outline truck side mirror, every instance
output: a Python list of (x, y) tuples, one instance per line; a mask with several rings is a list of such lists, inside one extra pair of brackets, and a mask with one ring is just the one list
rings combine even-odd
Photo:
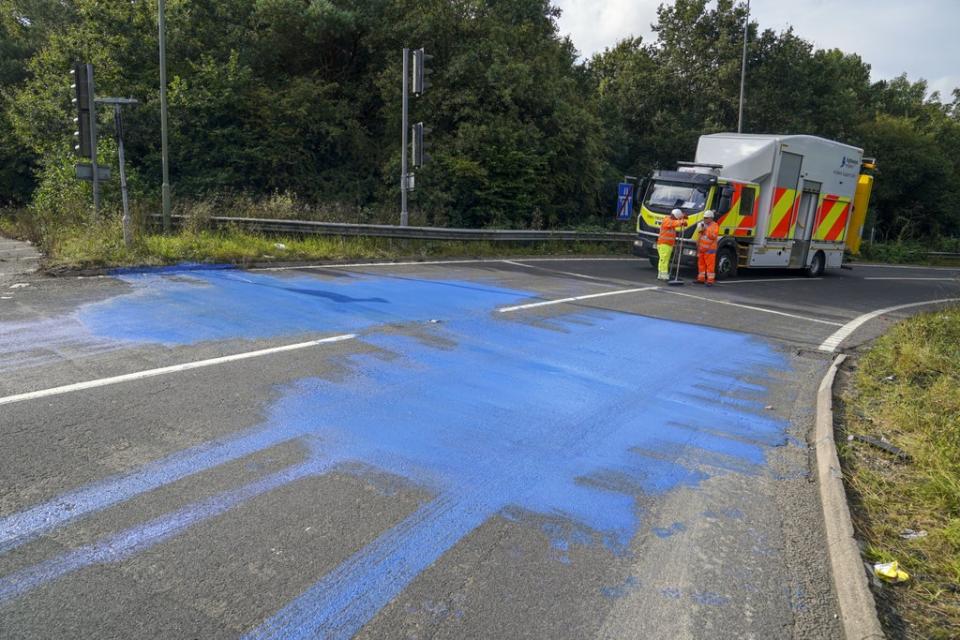
[(729, 186), (724, 186), (721, 191), (717, 214), (722, 215), (728, 213), (731, 208), (733, 193), (734, 195), (734, 189)]
[(649, 181), (647, 178), (641, 178), (638, 182), (636, 192), (637, 203), (642, 203), (644, 200), (646, 195), (646, 191)]

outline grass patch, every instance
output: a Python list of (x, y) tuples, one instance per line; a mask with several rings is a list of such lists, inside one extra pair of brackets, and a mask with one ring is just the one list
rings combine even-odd
[[(874, 588), (888, 637), (945, 640), (960, 637), (960, 307), (944, 311), (920, 315), (901, 323), (876, 342), (860, 362), (842, 399), (842, 412), (845, 432), (883, 438), (905, 451), (911, 458), (902, 460), (860, 441), (841, 442), (840, 451), (858, 538), (866, 544), (865, 554), (870, 562), (897, 560), (911, 576), (910, 582)], [(907, 530), (926, 531), (926, 537), (905, 540), (901, 534)]]
[(235, 228), (208, 229), (202, 223), (190, 224), (170, 235), (139, 232), (132, 247), (128, 249), (124, 246), (120, 221), (112, 217), (98, 222), (47, 228), (42, 234), (25, 222), (26, 216), (0, 216), (0, 231), (13, 236), (34, 240), (45, 253), (44, 268), (54, 270), (176, 264), (184, 262), (249, 264), (255, 263), (340, 260), (369, 260), (455, 258), (543, 255), (626, 255), (629, 251), (629, 244), (570, 242), (516, 242), (409, 240), (381, 238), (315, 236), (286, 236), (253, 233)]

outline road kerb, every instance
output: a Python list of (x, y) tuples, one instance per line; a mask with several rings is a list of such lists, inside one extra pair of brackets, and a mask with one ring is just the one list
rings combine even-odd
[(815, 438), (818, 482), (824, 518), (829, 560), (836, 593), (842, 626), (846, 640), (882, 640), (884, 636), (856, 541), (846, 497), (834, 434), (833, 387), (837, 370), (847, 357), (841, 354), (834, 360), (820, 385), (817, 395)]

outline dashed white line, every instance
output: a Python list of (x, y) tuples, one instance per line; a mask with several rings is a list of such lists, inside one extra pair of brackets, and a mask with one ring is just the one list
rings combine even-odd
[(727, 285), (749, 283), (776, 283), (794, 281), (804, 281), (808, 282), (821, 280), (824, 278), (815, 278), (799, 277), (791, 278), (775, 278), (738, 280), (726, 280), (715, 283), (721, 285)]
[(513, 265), (529, 269), (590, 280), (590, 281), (596, 281), (596, 285), (612, 287), (623, 286), (612, 284), (606, 279), (579, 273), (560, 270), (534, 265), (525, 264), (521, 262), (510, 260), (502, 260), (501, 263)]
[[(333, 269), (371, 267), (418, 266), (469, 264), (497, 264), (511, 261), (499, 258), (419, 261), (384, 262), (350, 263), (336, 263), (313, 265), (296, 265), (273, 267), (257, 267), (245, 269), (249, 271), (277, 271), (311, 269)], [(638, 258), (602, 257), (535, 257), (522, 259), (526, 262), (611, 262), (625, 261), (636, 262)]]
[(876, 310), (862, 315), (848, 322), (822, 342), (819, 348), (820, 351), (829, 352), (834, 352), (842, 342), (861, 326), (867, 322), (879, 316), (904, 309), (921, 306), (955, 302), (960, 302), (960, 298), (948, 298), (942, 299), (911, 303), (894, 306)]
[(356, 334), (346, 334), (331, 337), (214, 358), (147, 370), (111, 377), (77, 383), (4, 397), (0, 397), (0, 405), (8, 404), (58, 395), (152, 377), (206, 367), (284, 352), (297, 350), (321, 345), (349, 340), (356, 338)]
[(459, 260), (417, 261), (395, 262), (383, 262), (335, 264), (303, 265), (296, 265), (276, 267), (258, 267), (246, 269), (248, 271), (278, 271), (293, 270), (316, 269), (336, 269), (366, 267), (385, 267), (406, 266), (460, 264), (491, 263), (500, 262), (500, 260), (465, 259)]
[(960, 271), (960, 267), (941, 267), (931, 266), (909, 265), (883, 264), (867, 263), (855, 263), (854, 268), (879, 268), (902, 269), (916, 269), (936, 271)]
[(499, 308), (497, 312), (504, 313), (541, 307), (574, 302), (597, 298), (649, 291), (658, 289), (658, 287), (651, 286), (649, 287), (644, 287), (592, 294), (580, 296), (538, 302), (521, 305)]
[(842, 326), (842, 323), (803, 316), (755, 306), (737, 303), (691, 294), (684, 293), (671, 289), (661, 289), (661, 291), (675, 295), (701, 300), (723, 305), (736, 307), (770, 314), (792, 318), (810, 322), (835, 326)]
[(886, 281), (890, 280), (897, 281), (943, 281), (956, 282), (960, 281), (960, 278), (956, 277), (864, 277), (863, 280), (873, 280)]

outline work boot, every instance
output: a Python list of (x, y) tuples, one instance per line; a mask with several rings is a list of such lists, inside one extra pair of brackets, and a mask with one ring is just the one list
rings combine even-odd
[(659, 273), (658, 276), (658, 280), (664, 281), (668, 281), (669, 279), (669, 274), (665, 273)]

